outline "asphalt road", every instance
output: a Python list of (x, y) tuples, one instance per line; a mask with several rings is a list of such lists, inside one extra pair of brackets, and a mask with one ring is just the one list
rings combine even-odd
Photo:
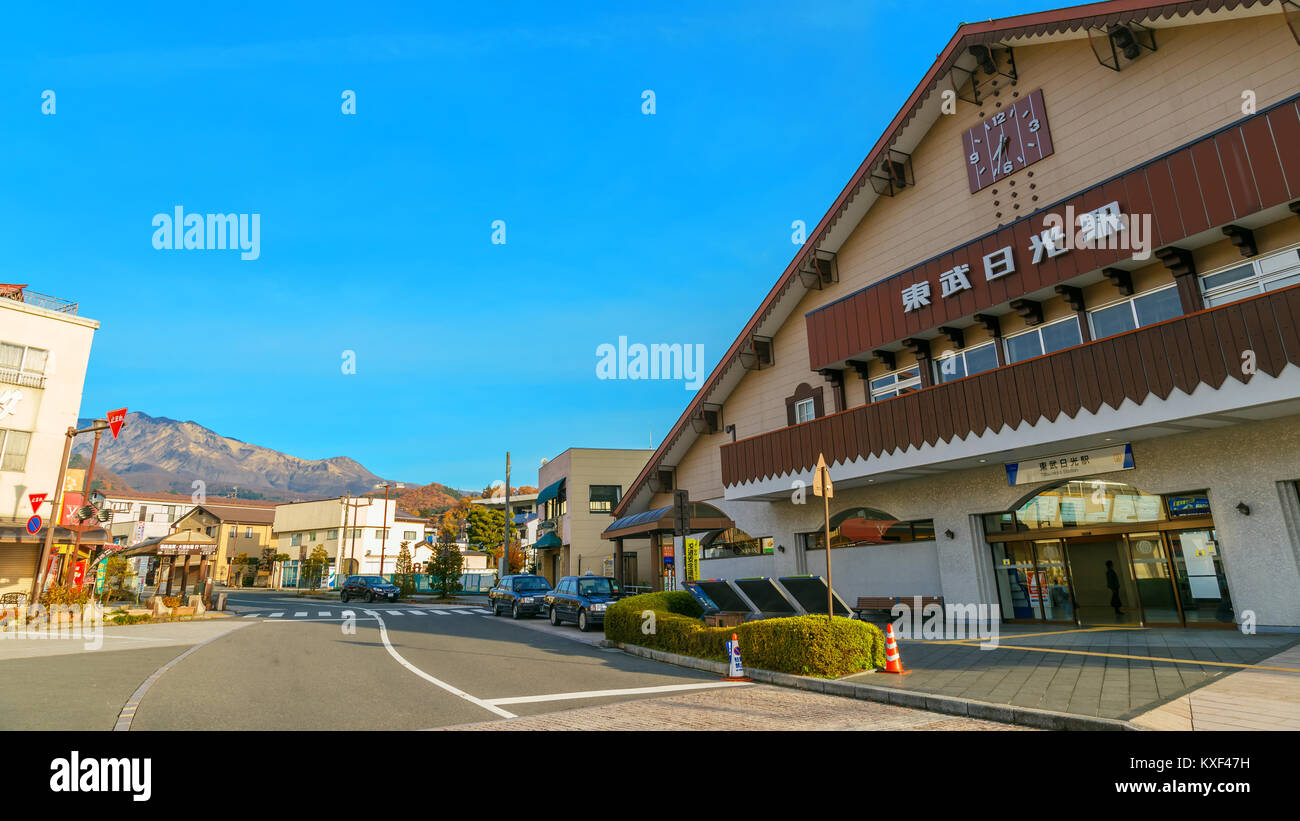
[(391, 605), (324, 601), (271, 592), (237, 591), (227, 601), (234, 617), (220, 621), (110, 628), (103, 649), (93, 650), (14, 642), (0, 651), (0, 729), (111, 729), (138, 686), (165, 665), (171, 664), (127, 710), (131, 730), (248, 729), (431, 729), (671, 695), (720, 685), (715, 676), (642, 659), (572, 639), (579, 632), (570, 626), (559, 632), (488, 615), (469, 607), (448, 609), (402, 603)]

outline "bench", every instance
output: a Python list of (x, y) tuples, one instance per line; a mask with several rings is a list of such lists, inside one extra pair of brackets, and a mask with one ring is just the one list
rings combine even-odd
[(858, 597), (856, 605), (853, 609), (860, 619), (866, 619), (865, 613), (880, 613), (891, 614), (895, 605), (900, 603), (923, 613), (925, 607), (932, 604), (937, 605), (942, 609), (944, 605), (944, 600), (942, 596), (868, 596)]

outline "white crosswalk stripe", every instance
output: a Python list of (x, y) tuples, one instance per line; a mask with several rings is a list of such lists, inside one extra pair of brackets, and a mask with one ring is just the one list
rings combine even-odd
[[(360, 611), (366, 616), (375, 617), (381, 612), (393, 616), (426, 616), (431, 614), (439, 616), (456, 615), (491, 615), (491, 610), (484, 608), (432, 608), (430, 609), (412, 609), (406, 610), (386, 609), (382, 611), (366, 610)], [(317, 618), (326, 619), (356, 617), (357, 612), (349, 609), (340, 611), (318, 610), (313, 617), (311, 611), (282, 611), (272, 612), (256, 611), (243, 614), (243, 618), (298, 619)]]
[(448, 612), (444, 610), (432, 610), (431, 612), (436, 615), (443, 616), (448, 615)]
[(299, 611), (294, 613), (294, 618), (303, 618), (308, 615), (308, 611)]
[(277, 612), (269, 615), (269, 618), (278, 618), (283, 616), (285, 614), (282, 612)]
[(329, 617), (333, 615), (332, 611), (327, 611), (323, 610), (318, 612), (318, 617)]
[(404, 615), (403, 611), (397, 610), (386, 610), (385, 612), (390, 615)]
[[(455, 613), (465, 615), (474, 615), (476, 611), (468, 610), (454, 610)], [(480, 611), (483, 612), (489, 612), (487, 611)]]
[(245, 614), (244, 618), (252, 618), (257, 617), (261, 614), (255, 612), (251, 613)]
[(420, 610), (419, 611), (415, 610), (405, 611), (410, 614), (420, 616), (427, 615), (428, 611)]

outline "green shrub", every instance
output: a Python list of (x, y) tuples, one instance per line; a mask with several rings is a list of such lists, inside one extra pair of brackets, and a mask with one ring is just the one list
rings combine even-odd
[[(734, 632), (739, 640), (744, 664), (772, 671), (822, 677), (836, 677), (884, 666), (884, 636), (878, 628), (865, 622), (836, 617), (831, 623), (823, 616), (806, 616), (755, 621), (732, 628), (709, 628), (699, 618), (703, 610), (690, 593), (679, 591), (634, 596), (612, 604), (605, 618), (605, 634), (611, 640), (716, 661), (726, 661), (726, 643)], [(642, 632), (648, 621), (642, 615), (647, 609), (654, 612), (654, 632)]]

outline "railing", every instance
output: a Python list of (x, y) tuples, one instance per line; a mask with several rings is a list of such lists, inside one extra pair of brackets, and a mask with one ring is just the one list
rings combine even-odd
[(0, 369), (0, 384), (7, 384), (36, 389), (42, 389), (45, 387), (46, 377), (42, 375), (25, 374), (18, 371), (4, 369)]
[[(1103, 404), (1118, 410), (1127, 399), (1140, 405), (1151, 395), (1166, 399), (1175, 388), (1187, 395), (1203, 383), (1217, 390), (1249, 382), (1260, 371), (1276, 378), (1288, 363), (1300, 366), (1300, 286), (1293, 286), (959, 379), (724, 445), (720, 452), (723, 482), (726, 486), (811, 471), (820, 451), (831, 464), (889, 454), (1019, 425), (1098, 411)], [(1249, 354), (1256, 368), (1243, 368), (1243, 358)]]
[(78, 303), (43, 294), (21, 287), (6, 286), (0, 289), (0, 298), (5, 298), (51, 311), (76, 315), (79, 307)]

